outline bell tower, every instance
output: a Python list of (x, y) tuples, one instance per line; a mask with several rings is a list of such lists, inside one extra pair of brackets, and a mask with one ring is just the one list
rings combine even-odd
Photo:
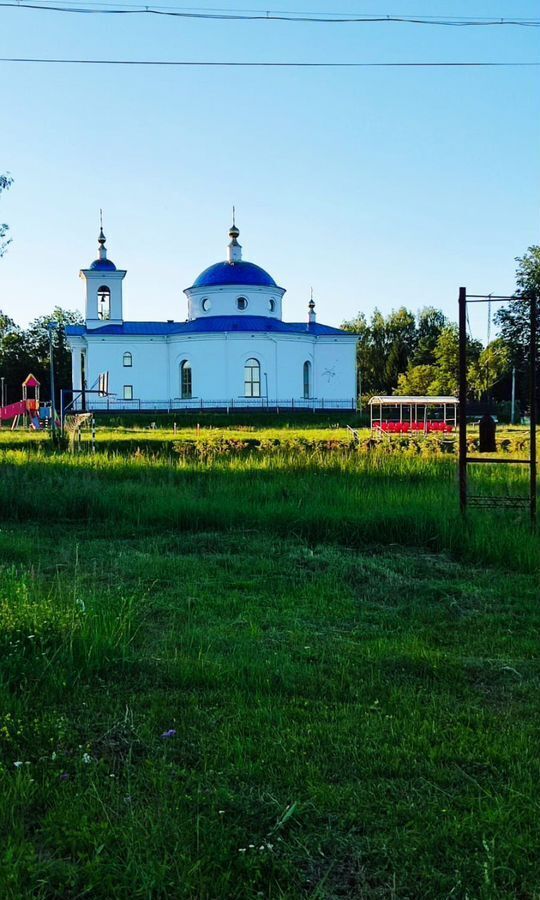
[(109, 324), (122, 325), (123, 318), (122, 282), (126, 274), (126, 270), (118, 270), (113, 261), (107, 258), (106, 239), (101, 226), (98, 239), (98, 258), (93, 261), (88, 268), (80, 270), (80, 277), (85, 280), (86, 295), (85, 302), (85, 313), (86, 325), (88, 329), (98, 328)]

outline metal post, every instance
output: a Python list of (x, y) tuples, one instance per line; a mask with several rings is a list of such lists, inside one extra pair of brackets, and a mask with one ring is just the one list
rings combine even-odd
[(95, 418), (96, 417), (92, 416), (91, 424), (92, 442), (92, 453), (96, 453), (96, 429)]
[(467, 505), (467, 435), (466, 428), (467, 424), (466, 411), (467, 389), (467, 352), (466, 313), (467, 296), (466, 287), (460, 287), (459, 292), (459, 491), (461, 512), (465, 513)]
[(537, 295), (533, 292), (530, 298), (530, 513), (532, 530), (536, 530), (537, 496), (537, 463), (536, 440), (537, 408), (536, 381), (537, 349), (536, 345), (537, 329)]
[(56, 443), (56, 420), (55, 397), (54, 367), (53, 348), (53, 332), (58, 328), (57, 323), (49, 322), (47, 326), (49, 335), (49, 346), (50, 368), (50, 382), (51, 404), (51, 434), (53, 443)]
[(514, 425), (515, 423), (515, 399), (516, 377), (516, 368), (517, 367), (513, 366), (512, 371), (512, 381), (511, 404), (511, 424)]
[(80, 358), (81, 382), (81, 409), (83, 412), (86, 411), (86, 397), (85, 393), (86, 385), (86, 372), (85, 357), (84, 353), (80, 353)]

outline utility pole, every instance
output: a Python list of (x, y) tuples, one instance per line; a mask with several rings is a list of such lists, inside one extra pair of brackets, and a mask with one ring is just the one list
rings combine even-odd
[(49, 338), (50, 375), (51, 412), (51, 433), (53, 444), (56, 444), (56, 421), (55, 398), (54, 362), (53, 353), (53, 333), (57, 330), (58, 326), (56, 322), (49, 322), (47, 326), (48, 330)]
[(511, 424), (514, 425), (515, 423), (515, 398), (516, 376), (516, 369), (514, 365), (512, 371), (512, 382), (511, 405)]

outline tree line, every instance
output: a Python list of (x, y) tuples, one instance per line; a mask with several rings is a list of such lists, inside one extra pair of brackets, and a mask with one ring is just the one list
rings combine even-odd
[[(342, 324), (343, 329), (358, 334), (357, 358), (360, 394), (369, 396), (374, 394), (425, 395), (458, 395), (459, 336), (457, 324), (449, 320), (439, 308), (428, 306), (415, 314), (403, 306), (386, 315), (375, 309), (369, 320), (363, 313)], [(527, 405), (530, 330), (529, 305), (519, 300), (533, 290), (540, 296), (540, 246), (532, 246), (523, 257), (517, 259), (516, 299), (500, 308), (493, 318), (498, 335), (485, 346), (471, 335), (467, 335), (468, 383), (471, 397), (478, 400), (510, 400), (512, 369), (516, 371), (517, 397), (523, 408)]]
[(66, 325), (83, 323), (83, 318), (79, 312), (66, 310), (56, 307), (51, 314), (39, 317), (32, 321), (27, 328), (21, 328), (7, 315), (0, 310), (0, 376), (4, 378), (4, 389), (7, 404), (21, 400), (22, 383), (28, 374), (32, 373), (40, 382), (42, 399), (50, 399), (50, 381), (49, 324), (54, 323), (57, 327), (52, 333), (54, 367), (57, 392), (56, 402), (58, 406), (60, 388), (71, 388), (71, 353), (67, 345), (65, 330)]

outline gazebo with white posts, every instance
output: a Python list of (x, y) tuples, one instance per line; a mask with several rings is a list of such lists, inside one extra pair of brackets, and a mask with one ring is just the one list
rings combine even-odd
[(431, 432), (446, 433), (453, 432), (457, 425), (458, 398), (451, 396), (394, 396), (374, 396), (369, 400), (371, 430), (386, 433), (427, 433)]

